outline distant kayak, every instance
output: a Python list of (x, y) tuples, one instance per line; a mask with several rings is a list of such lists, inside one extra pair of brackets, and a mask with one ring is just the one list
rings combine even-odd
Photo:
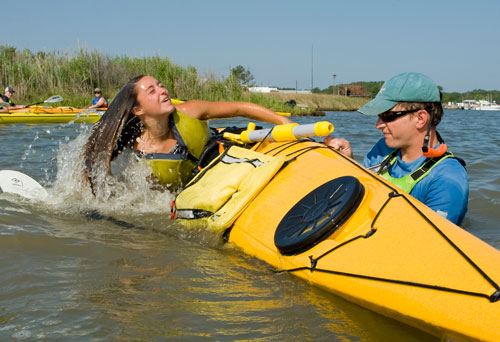
[[(57, 107), (43, 106), (31, 106), (27, 108), (11, 110), (9, 113), (0, 113), (0, 124), (41, 124), (64, 123), (94, 123), (98, 121), (104, 113), (106, 109), (99, 110), (83, 108), (79, 108), (64, 106)], [(174, 105), (185, 102), (181, 100), (173, 99), (171, 100)], [(291, 116), (291, 113), (277, 112), (279, 114), (285, 116)]]
[(27, 108), (12, 110), (8, 113), (0, 113), (0, 124), (39, 124), (62, 123), (67, 123), (71, 122), (78, 123), (95, 123), (100, 119), (104, 112), (104, 110), (90, 110), (85, 108), (65, 107), (32, 106)]

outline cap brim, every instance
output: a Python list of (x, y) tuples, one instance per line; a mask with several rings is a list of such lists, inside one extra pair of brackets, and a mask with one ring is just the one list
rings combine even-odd
[(361, 114), (368, 115), (378, 115), (387, 111), (396, 105), (398, 102), (380, 98), (375, 97), (374, 99), (366, 104), (357, 111), (361, 113)]

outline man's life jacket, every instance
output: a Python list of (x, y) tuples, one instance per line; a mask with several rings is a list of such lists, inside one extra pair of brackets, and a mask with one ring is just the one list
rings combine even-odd
[(458, 159), (463, 166), (465, 164), (461, 159), (454, 157), (453, 153), (447, 152), (438, 157), (431, 158), (427, 158), (424, 162), (418, 169), (407, 175), (400, 178), (392, 177), (389, 173), (389, 167), (393, 165), (396, 162), (399, 149), (396, 149), (387, 156), (382, 162), (377, 172), (378, 174), (387, 180), (396, 185), (409, 194), (416, 184), (428, 175), (435, 166), (447, 158), (453, 158)]

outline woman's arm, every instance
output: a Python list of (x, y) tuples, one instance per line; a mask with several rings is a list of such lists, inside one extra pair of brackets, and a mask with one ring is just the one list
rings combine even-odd
[(278, 114), (266, 108), (259, 105), (247, 102), (215, 102), (196, 100), (192, 100), (176, 105), (176, 107), (182, 112), (194, 118), (203, 120), (229, 118), (239, 116), (254, 120), (277, 124), (287, 124), (293, 122), (286, 117)]

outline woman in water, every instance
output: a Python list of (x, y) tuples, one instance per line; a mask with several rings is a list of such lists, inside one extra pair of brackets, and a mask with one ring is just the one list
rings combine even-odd
[(210, 137), (210, 131), (205, 120), (241, 116), (251, 119), (277, 124), (292, 123), (289, 119), (261, 106), (245, 102), (212, 102), (195, 100), (173, 105), (167, 89), (157, 80), (150, 76), (141, 75), (132, 79), (122, 88), (100, 120), (95, 124), (84, 149), (85, 176), (89, 181), (94, 193), (98, 176), (102, 170), (111, 175), (111, 161), (126, 148), (130, 148), (148, 161), (160, 183), (176, 187), (185, 184)]

